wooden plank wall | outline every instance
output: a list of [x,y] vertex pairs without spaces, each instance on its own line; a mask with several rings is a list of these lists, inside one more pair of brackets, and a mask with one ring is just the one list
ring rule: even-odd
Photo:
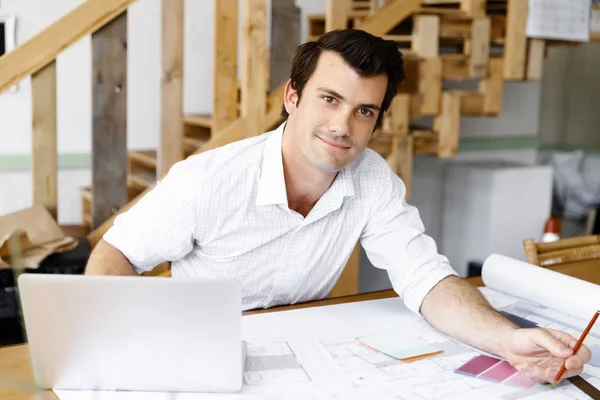
[[92,230],[108,219],[113,213],[127,203],[126,170],[127,154],[126,131],[127,103],[127,12],[125,12],[92,35],[92,102],[93,112],[92,135],[92,191],[93,195],[92,214]]
[[33,75],[31,79],[32,105],[32,166],[33,188],[33,202],[41,204],[46,207],[52,216],[57,219],[58,198],[57,193],[57,115],[56,62],[54,61]]
[[184,29],[184,0],[162,0],[162,62],[161,97],[162,101],[161,108],[162,115],[161,122],[161,140],[158,154],[157,177],[166,174],[172,165],[183,159],[183,138],[184,134],[183,127],[183,61]]

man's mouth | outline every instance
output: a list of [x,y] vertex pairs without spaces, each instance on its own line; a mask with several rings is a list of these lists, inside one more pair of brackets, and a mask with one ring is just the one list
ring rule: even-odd
[[334,142],[328,140],[316,135],[318,139],[319,139],[332,147],[342,150],[346,150],[350,148],[351,147],[347,146]]

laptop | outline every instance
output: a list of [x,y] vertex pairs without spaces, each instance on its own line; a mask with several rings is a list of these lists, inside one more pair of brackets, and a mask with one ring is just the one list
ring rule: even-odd
[[27,273],[19,276],[18,283],[28,344],[36,385],[43,389],[84,390],[110,390],[231,393],[241,391],[245,353],[241,337],[241,287],[237,281],[216,279],[184,279],[156,277],[61,275]]

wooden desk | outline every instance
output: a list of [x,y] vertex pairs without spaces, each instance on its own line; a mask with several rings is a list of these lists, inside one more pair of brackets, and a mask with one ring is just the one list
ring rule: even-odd
[[[27,345],[18,345],[0,348],[0,400],[59,400],[52,391],[42,391],[36,390],[30,365]],[[264,310],[253,310],[245,312],[244,315],[249,315],[268,312],[273,312],[312,307],[396,297],[398,295],[392,290],[384,290],[375,292],[341,297],[287,306],[275,307]],[[559,272],[600,284],[600,264],[597,260],[592,262],[576,263],[569,265],[551,268]],[[470,278],[466,280],[476,286],[484,286],[480,278]],[[581,378],[582,385],[587,384]]]

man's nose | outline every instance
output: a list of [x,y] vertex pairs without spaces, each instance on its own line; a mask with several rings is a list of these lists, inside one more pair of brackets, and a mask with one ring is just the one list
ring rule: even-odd
[[336,136],[347,136],[349,133],[349,122],[350,116],[348,112],[340,110],[333,118],[330,122],[329,127],[329,132]]

